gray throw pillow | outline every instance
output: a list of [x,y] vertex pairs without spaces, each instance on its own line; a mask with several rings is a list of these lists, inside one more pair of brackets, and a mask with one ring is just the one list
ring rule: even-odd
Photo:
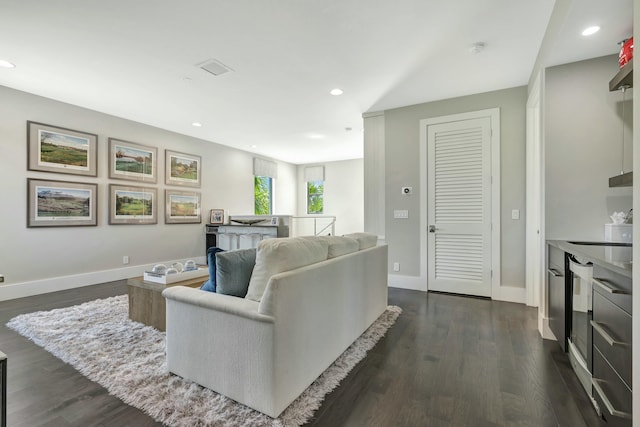
[[256,257],[256,248],[244,249],[221,252],[216,253],[215,259],[216,265],[216,293],[235,296],[244,298],[246,296],[250,280],[255,263]]

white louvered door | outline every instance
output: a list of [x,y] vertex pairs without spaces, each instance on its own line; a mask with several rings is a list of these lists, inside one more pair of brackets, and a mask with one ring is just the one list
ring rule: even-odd
[[427,234],[428,258],[428,286],[429,290],[491,297],[491,118],[480,118],[430,125],[427,129],[428,198],[427,217],[429,230]]

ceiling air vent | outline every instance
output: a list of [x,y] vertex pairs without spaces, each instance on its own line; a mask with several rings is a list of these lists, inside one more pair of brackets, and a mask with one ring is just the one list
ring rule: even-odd
[[197,65],[202,69],[216,76],[221,75],[233,70],[225,65],[219,61],[214,59],[211,59]]

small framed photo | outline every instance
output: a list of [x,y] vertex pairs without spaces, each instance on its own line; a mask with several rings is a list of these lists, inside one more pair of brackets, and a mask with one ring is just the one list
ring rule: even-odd
[[165,202],[166,206],[165,213],[165,224],[201,223],[201,212],[200,205],[201,195],[197,192],[191,192],[170,190],[166,189],[165,192]]
[[201,187],[201,157],[196,155],[187,154],[169,150],[165,150],[165,184],[170,185],[196,187]]
[[210,224],[219,225],[223,224],[224,222],[224,210],[222,209],[211,209],[210,212]]
[[272,217],[270,221],[270,224],[276,226],[279,224],[279,218],[277,217]]
[[28,170],[59,173],[97,177],[97,146],[98,136],[94,134],[35,122],[27,121]]
[[61,227],[72,226],[97,226],[97,184],[36,179],[27,178],[28,208],[27,227]]
[[113,225],[130,224],[157,224],[157,189],[153,187],[146,187],[132,186],[109,184],[109,224]]
[[109,178],[139,181],[149,183],[157,183],[157,148],[113,138],[109,138]]

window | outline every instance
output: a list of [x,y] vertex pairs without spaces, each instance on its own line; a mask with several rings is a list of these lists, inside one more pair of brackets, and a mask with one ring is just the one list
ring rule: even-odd
[[255,176],[254,181],[255,215],[272,215],[272,178],[263,176]]
[[323,214],[323,201],[324,181],[320,180],[307,182],[307,214]]

